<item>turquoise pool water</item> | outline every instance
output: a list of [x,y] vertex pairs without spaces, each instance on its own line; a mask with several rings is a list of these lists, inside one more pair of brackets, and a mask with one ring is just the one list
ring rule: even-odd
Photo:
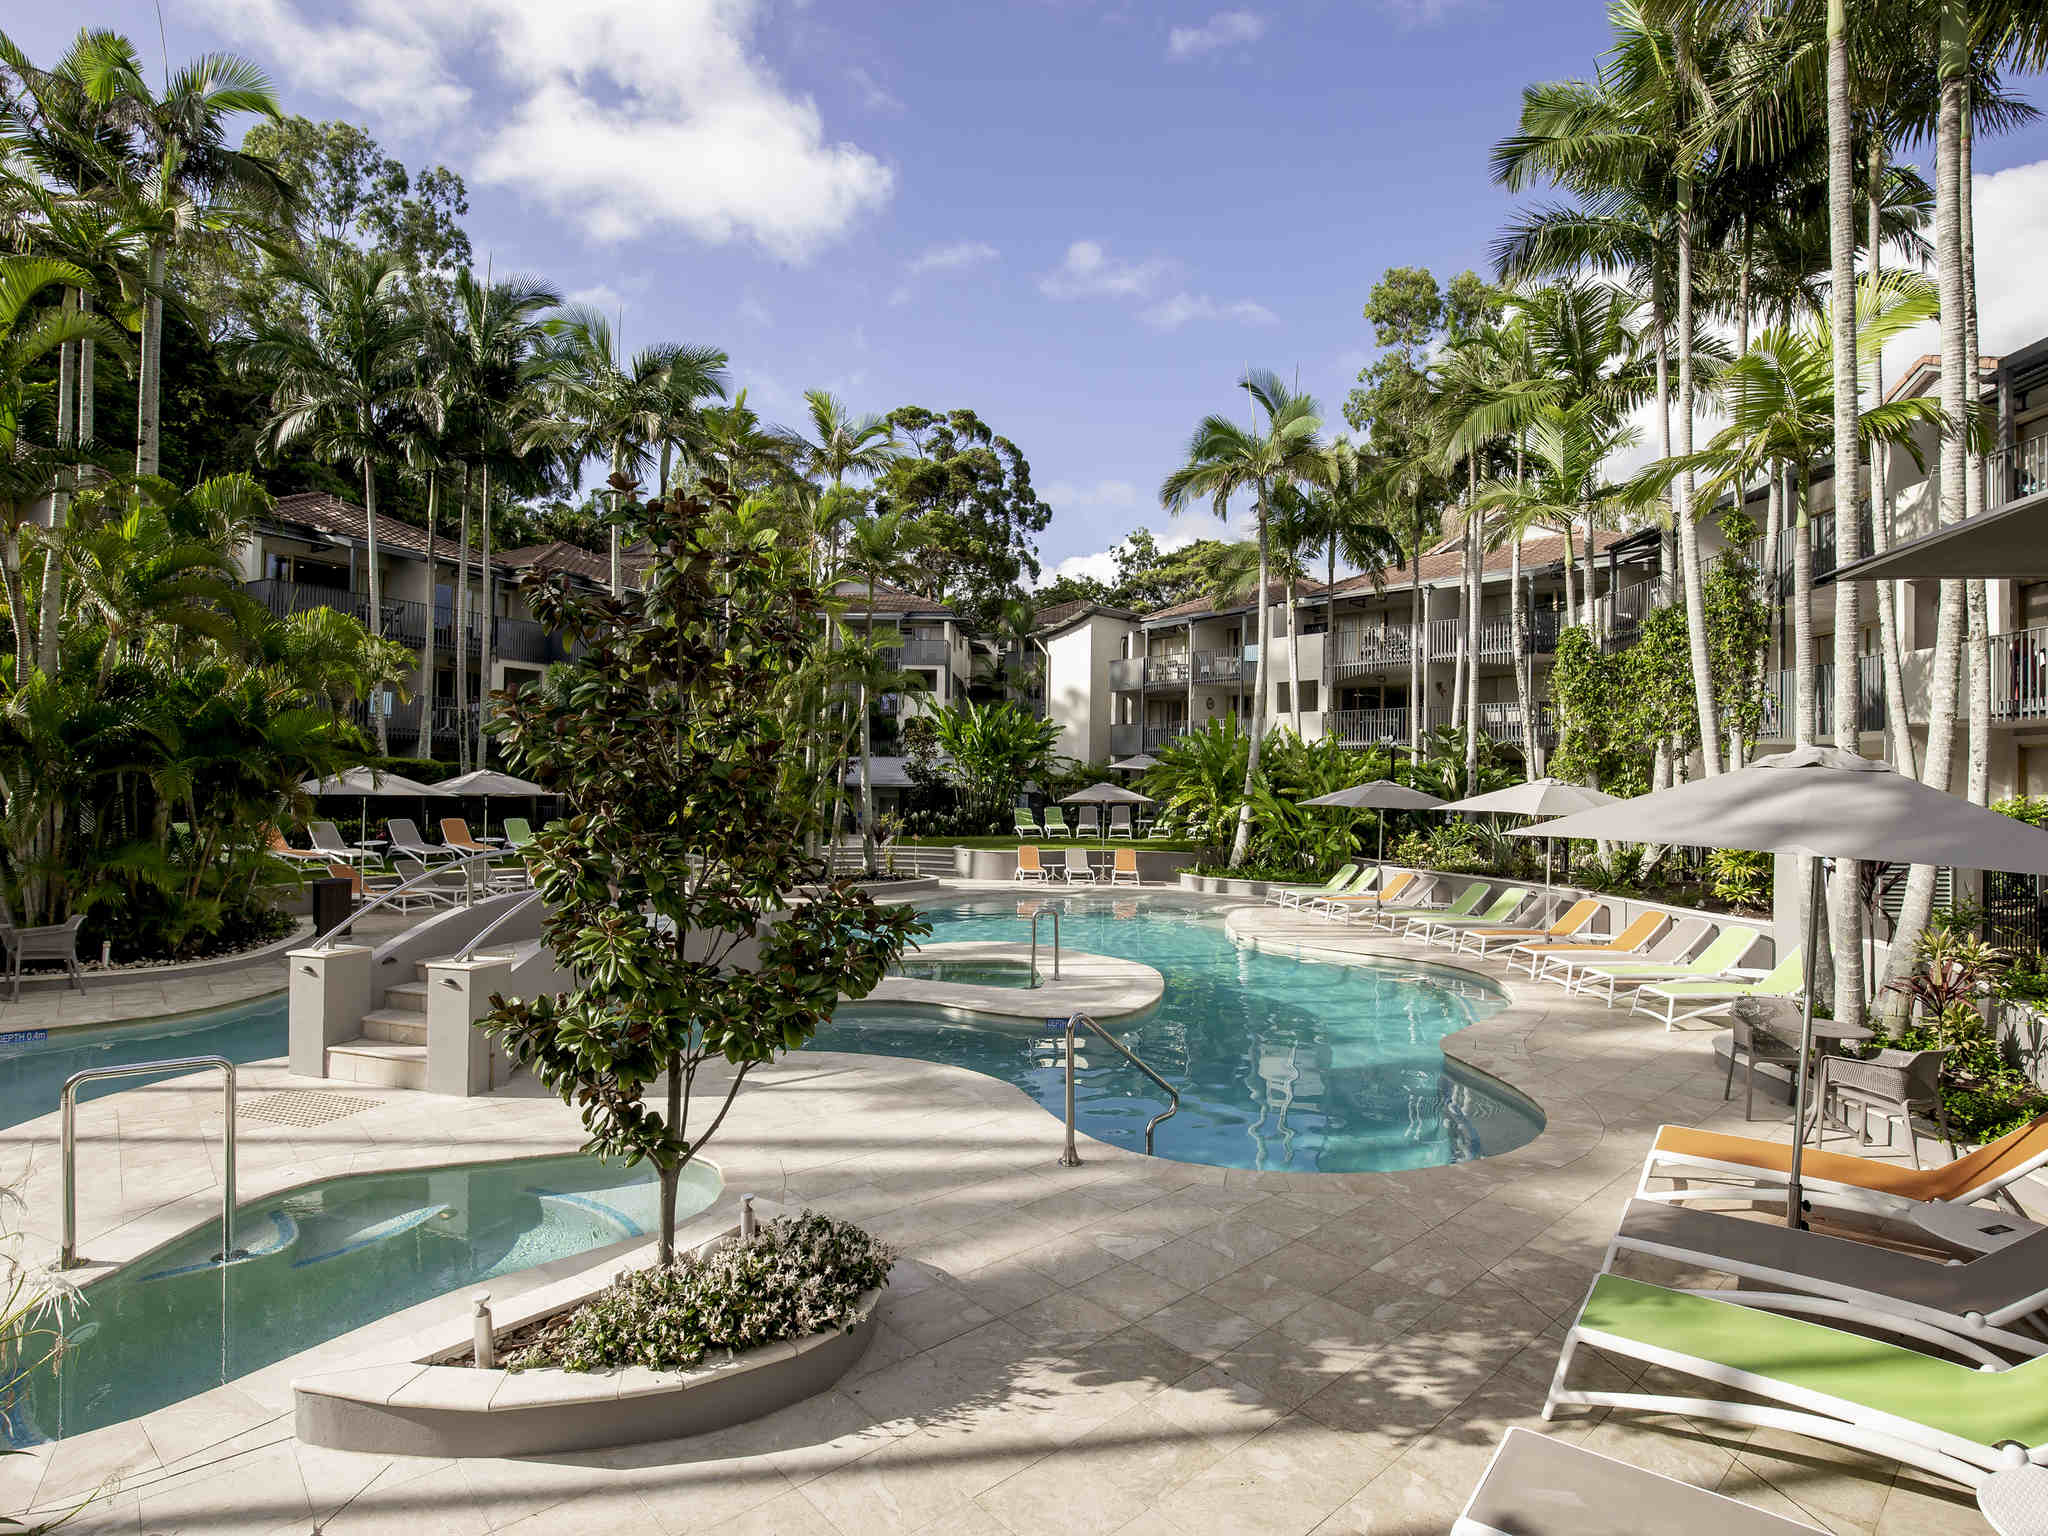
[[[222,1055],[238,1063],[282,1057],[287,1049],[287,1004],[281,993],[218,1011],[141,1024],[46,1031],[6,1031],[0,1009],[0,1130],[57,1110],[63,1082],[73,1073],[91,1067],[120,1065],[165,1058],[205,1054]],[[83,1084],[78,1097],[84,1102],[162,1079],[139,1077]]]
[[[575,1155],[338,1178],[239,1207],[236,1243],[248,1258],[220,1266],[218,1221],[165,1245],[87,1288],[64,1328],[67,1344],[59,1371],[41,1370],[11,1392],[0,1381],[0,1438],[15,1446],[85,1432],[175,1403],[447,1291],[655,1231],[658,1187],[651,1167],[631,1169]],[[687,1171],[678,1199],[679,1219],[709,1207],[721,1189],[715,1169],[701,1165]]]
[[[1029,913],[1043,899],[1061,906],[1063,945],[1150,964],[1165,977],[1163,1000],[1150,1014],[1110,1026],[1181,1093],[1181,1111],[1158,1127],[1154,1150],[1167,1158],[1229,1167],[1307,1171],[1382,1171],[1444,1164],[1507,1151],[1534,1138],[1544,1123],[1534,1104],[1446,1061],[1439,1041],[1505,1004],[1504,993],[1470,972],[1403,962],[1342,965],[1302,961],[1236,948],[1210,906],[1166,893],[1103,894],[965,899],[927,910],[932,942],[975,940],[1029,941]],[[1063,1113],[1064,1060],[1044,1024],[893,1004],[844,1007],[813,1048],[905,1056],[962,1066],[1014,1083],[1056,1115]],[[1076,1122],[1097,1139],[1142,1151],[1144,1123],[1166,1106],[1165,1096],[1106,1047],[1083,1048],[1076,1089]]]
[[924,958],[913,956],[905,959],[897,972],[905,978],[965,985],[1028,988],[1033,984],[1029,959],[1015,961]]

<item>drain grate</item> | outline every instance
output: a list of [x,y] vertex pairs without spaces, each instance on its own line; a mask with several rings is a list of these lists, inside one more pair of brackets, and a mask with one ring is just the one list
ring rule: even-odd
[[361,1095],[304,1090],[273,1093],[250,1099],[237,1106],[237,1115],[297,1127],[317,1126],[382,1106],[385,1101]]

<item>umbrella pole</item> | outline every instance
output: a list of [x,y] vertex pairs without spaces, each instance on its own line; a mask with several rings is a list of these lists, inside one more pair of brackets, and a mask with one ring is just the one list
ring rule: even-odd
[[1825,860],[1811,860],[1809,904],[1804,938],[1802,1027],[1795,1084],[1795,1135],[1788,1182],[1786,1226],[1803,1229],[1801,1171],[1805,1129],[1808,1070],[1811,1055],[1818,934],[1823,909],[1826,868]]

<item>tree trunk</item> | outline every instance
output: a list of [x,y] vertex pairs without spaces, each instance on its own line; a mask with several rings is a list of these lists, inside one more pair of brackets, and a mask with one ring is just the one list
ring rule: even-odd
[[[1653,274],[1652,283],[1652,328],[1654,333],[1655,411],[1660,459],[1670,459],[1674,452],[1671,422],[1671,395],[1666,321],[1661,288]],[[1675,490],[1668,493],[1666,522],[1660,537],[1660,563],[1659,580],[1662,602],[1670,606],[1679,596],[1676,495]]]
[[480,652],[479,691],[474,761],[479,770],[487,766],[487,740],[484,730],[490,707],[494,632],[495,624],[492,550],[493,532],[490,467],[487,461],[482,469],[481,480],[482,491],[481,526],[482,543],[480,556],[482,595],[479,641]]
[[[67,533],[71,495],[79,456],[77,441],[77,343],[66,342],[59,351],[56,441],[59,457],[57,481],[51,496],[50,539],[44,562],[36,653],[37,665],[46,675],[56,672],[63,605],[64,567],[63,551]],[[62,306],[67,317],[78,310],[78,290],[65,289]]]
[[[370,631],[373,636],[382,637],[381,582],[377,534],[376,486],[373,462],[366,454],[361,461],[365,493],[366,558],[368,567],[368,595],[371,620]],[[388,719],[378,706],[381,701],[372,699],[372,715],[376,743],[379,756],[389,756]],[[367,433],[367,419],[360,426]]]
[[[1531,679],[1527,653],[1520,556],[1521,539],[1519,528],[1512,525],[1508,528],[1509,550],[1509,588],[1510,644],[1522,743],[1525,777],[1536,777],[1538,765],[1538,744],[1531,699]],[[1524,454],[1522,445],[1518,441],[1516,459],[1516,485],[1521,488],[1524,478]]]
[[434,756],[435,742],[433,725],[436,681],[436,634],[438,622],[436,544],[438,516],[438,468],[430,463],[429,470],[426,541],[427,592],[423,652],[420,727],[416,752],[423,759],[431,760]]
[[1419,571],[1421,529],[1421,509],[1419,498],[1414,508],[1414,521],[1411,528],[1411,631],[1409,639],[1409,709],[1408,732],[1411,765],[1419,754],[1422,708],[1422,673],[1425,633]]
[[[1857,389],[1853,152],[1845,0],[1829,0],[1827,11],[1827,122],[1834,401],[1833,416],[1837,569],[1860,558],[1860,449]],[[1834,967],[1834,1017],[1859,1026],[1864,1013],[1863,910],[1858,863],[1840,861],[1830,887],[1830,928]],[[1855,753],[1860,746],[1860,637],[1863,582],[1835,583],[1834,684],[1834,737],[1837,748]]]
[[470,748],[471,740],[467,723],[469,692],[467,657],[469,622],[469,597],[468,584],[471,531],[470,497],[473,468],[465,463],[459,515],[457,575],[454,603],[454,659],[457,751],[458,770],[468,772],[471,766]]
[[1469,796],[1477,792],[1479,721],[1479,693],[1478,676],[1482,644],[1480,605],[1484,588],[1481,579],[1484,547],[1482,515],[1476,505],[1478,482],[1476,452],[1467,456],[1466,529],[1465,543],[1466,639],[1467,662],[1466,677],[1464,763],[1465,794]]
[[1810,520],[1810,470],[1802,465],[1793,525],[1793,605],[1795,702],[1794,707],[1794,746],[1813,746],[1816,738],[1816,697],[1813,634],[1813,556]]
[[[1289,669],[1291,726],[1297,741],[1302,735],[1302,711],[1300,697],[1300,680],[1298,650],[1298,625],[1296,605],[1296,586],[1292,574],[1292,559],[1294,551],[1290,550],[1290,574],[1285,588],[1288,613]],[[1192,669],[1193,658],[1191,649],[1189,661]]]
[[[872,878],[878,871],[877,851],[873,822],[871,711],[867,685],[864,679],[859,688],[859,730],[861,749],[860,814],[864,872]],[[875,571],[870,567],[867,591],[866,638],[870,653],[873,649],[876,581]]]
[[14,641],[14,681],[17,688],[25,685],[29,678],[33,654],[31,632],[21,574],[19,522],[9,521],[5,535],[4,552],[0,552],[0,578],[4,578],[9,621]]
[[[609,548],[609,588],[612,596],[619,597],[623,590],[622,536],[617,520],[623,492],[613,488],[611,495],[613,519],[610,527]],[[612,456],[612,474],[616,476],[622,473],[622,455],[616,447]]]
[[[1897,770],[1910,775],[1917,774],[1903,670],[1895,583],[1886,581],[1873,584],[1878,626],[1887,732],[1891,759]],[[1889,153],[1882,133],[1871,131],[1868,148],[1866,259],[1874,284],[1882,270],[1881,184]],[[1889,447],[1873,445],[1870,461],[1873,553],[1884,553],[1891,541],[1893,511],[1889,482]],[[1882,402],[1885,390],[1881,348],[1873,358],[1872,403]]]
[[[1968,19],[1959,0],[1944,0],[1940,8],[1939,74],[1940,92],[1936,137],[1936,273],[1940,306],[1941,386],[1944,432],[1939,457],[1941,523],[1958,521],[1965,511],[1967,468],[1962,443],[1971,382],[1966,376],[1965,295],[1958,171],[1969,58]],[[1921,780],[1928,786],[1948,791],[1952,775],[1958,668],[1964,624],[1965,593],[1960,581],[1941,582]],[[1914,967],[1917,945],[1931,913],[1937,870],[1916,864],[1908,879],[1892,939],[1887,981],[1902,979]]]
[[[1714,777],[1721,771],[1718,708],[1713,693],[1698,536],[1691,509],[1692,480],[1689,470],[1673,480],[1673,516],[1676,521],[1700,746],[1705,776]],[[1679,180],[1677,287],[1679,454],[1693,453],[1695,404],[1692,323],[1692,180],[1688,171]]]
[[[94,391],[95,385],[96,344],[91,337],[81,339],[79,360],[77,437],[81,462],[79,480],[80,487],[94,483],[95,467],[89,463],[96,440]],[[88,290],[79,294],[81,313],[93,313],[94,295]]]
[[1259,486],[1257,511],[1259,555],[1257,584],[1258,624],[1258,660],[1255,676],[1252,728],[1242,795],[1229,863],[1234,868],[1242,865],[1248,855],[1252,824],[1252,794],[1260,763],[1263,738],[1266,730],[1269,678],[1270,604],[1268,600],[1269,532],[1265,486]]
[[166,277],[167,245],[161,236],[150,242],[140,342],[137,427],[136,475],[153,476],[159,472],[159,428],[161,380],[162,287]]
[[[1986,580],[1976,577],[1965,584],[1970,669],[1968,704],[1969,750],[1966,792],[1974,804],[1989,804],[1991,725],[1991,651]],[[1960,274],[1964,297],[1964,334],[1966,398],[1974,405],[1981,393],[1974,255],[1972,165],[1974,108],[1966,88],[1960,131],[1957,176],[1958,235],[1961,253]],[[1984,467],[1973,437],[1965,444],[1965,517],[1976,517],[1984,511]]]
[[[1564,591],[1564,621],[1569,626],[1581,623],[1576,602],[1573,573],[1575,561],[1574,546],[1574,523],[1568,517],[1563,523],[1564,557],[1562,562]],[[1592,607],[1592,603],[1589,595],[1586,605],[1589,617]]]
[[[675,1259],[676,1208],[680,1176],[687,1161],[686,1157],[669,1166],[665,1164],[658,1168],[660,1187],[660,1220],[657,1255],[658,1265],[665,1269],[673,1266]],[[672,1053],[667,1066],[667,1123],[670,1134],[679,1136],[678,1128],[682,1121],[682,1073],[679,1053]]]

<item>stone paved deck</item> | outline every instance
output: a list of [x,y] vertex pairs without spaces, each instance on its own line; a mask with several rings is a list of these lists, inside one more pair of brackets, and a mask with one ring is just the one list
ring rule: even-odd
[[[1057,1167],[1058,1123],[1004,1083],[922,1062],[805,1053],[749,1087],[715,1146],[729,1185],[856,1218],[906,1251],[868,1357],[835,1391],[769,1418],[701,1439],[545,1459],[452,1462],[319,1451],[292,1440],[287,1382],[306,1356],[134,1421],[0,1461],[0,1509],[56,1508],[109,1488],[67,1531],[140,1533],[714,1532],[779,1536],[1265,1533],[1371,1536],[1445,1531],[1507,1426],[1536,1427],[1835,1531],[1897,1536],[1986,1529],[1961,1491],[1874,1459],[1780,1433],[1601,1413],[1541,1424],[1538,1413],[1559,1346],[1660,1122],[1732,1125],[1706,1032],[1673,1032],[1522,984],[1507,1009],[1448,1043],[1455,1055],[1509,1080],[1544,1104],[1549,1129],[1516,1153],[1457,1166],[1392,1174],[1251,1173],[1167,1163],[1088,1143],[1083,1168]],[[453,1101],[382,1092],[383,1105],[306,1132],[250,1121],[242,1152],[244,1194],[354,1169],[559,1150],[579,1139],[570,1112],[521,1083],[486,1100]],[[118,1259],[208,1215],[218,1131],[207,1089],[165,1085],[98,1101],[80,1164],[121,1174],[92,1182],[81,1227],[90,1256]],[[0,1159],[33,1152],[29,1227],[39,1242],[53,1237],[53,1122],[0,1135]],[[1309,920],[1261,913],[1242,919],[1260,943],[1418,953]],[[245,1077],[249,1089],[307,1085],[264,1066]]]

